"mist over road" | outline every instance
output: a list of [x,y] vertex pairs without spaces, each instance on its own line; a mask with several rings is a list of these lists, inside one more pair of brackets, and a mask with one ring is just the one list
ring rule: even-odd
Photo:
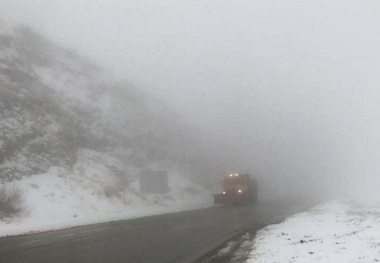
[[205,253],[219,245],[229,237],[247,228],[260,228],[265,225],[282,219],[291,214],[304,210],[309,205],[305,203],[301,204],[291,201],[280,201],[264,201],[254,206],[213,207],[205,209],[122,221],[79,227],[63,230],[20,236],[0,238],[0,262],[16,263],[23,262],[53,262],[57,263],[72,262],[130,262],[192,262]]
[[[13,163],[5,163],[2,178],[9,179],[45,172],[58,162],[70,167],[79,162],[70,161],[79,150],[96,148],[104,155],[104,143],[110,141],[117,147],[123,145],[124,149],[117,152],[122,164],[126,159],[136,167],[155,165],[158,159],[163,166],[171,168],[181,166],[181,174],[188,178],[196,177],[201,185],[212,189],[220,175],[240,170],[254,174],[262,186],[260,192],[272,198],[280,198],[312,194],[328,198],[351,198],[364,201],[379,201],[380,122],[378,117],[380,110],[379,72],[380,62],[378,25],[380,21],[380,4],[376,1],[339,0],[335,1],[248,1],[206,0],[182,1],[164,0],[160,1],[82,0],[51,1],[1,0],[0,15],[6,24],[26,26],[39,34],[15,34],[8,29],[2,29],[4,37],[1,54],[7,61],[0,71],[4,75],[6,92],[12,94],[18,106],[8,106],[12,119],[2,125],[9,127],[7,134],[19,134],[18,138],[3,136],[5,145],[17,145],[16,149],[26,146],[24,151],[2,150]],[[52,130],[38,120],[51,118],[65,136],[41,136],[20,122],[30,115],[27,123],[39,126],[45,135]],[[40,138],[38,146],[46,141],[51,145],[71,145],[69,154],[60,147],[29,147],[25,138]],[[37,110],[22,107],[36,96],[22,97],[25,90],[40,91]],[[80,102],[81,107],[73,112],[73,101],[61,102],[67,96]],[[73,121],[76,115],[82,120],[71,125],[63,124],[66,119]],[[124,173],[133,177],[138,174],[132,168]],[[30,161],[27,166],[16,166],[26,158]],[[100,109],[104,116],[101,123],[96,114]],[[50,151],[66,157],[56,160]],[[34,148],[46,150],[35,157]],[[49,114],[51,104],[56,113],[52,118]],[[28,66],[20,69],[19,58]],[[34,165],[37,156],[43,164]],[[34,84],[30,85],[29,77],[33,77]],[[82,159],[90,159],[85,153]],[[10,118],[4,114],[3,120]]]

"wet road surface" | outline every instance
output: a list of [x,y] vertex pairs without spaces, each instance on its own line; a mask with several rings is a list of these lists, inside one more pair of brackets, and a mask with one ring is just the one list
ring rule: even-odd
[[279,221],[290,215],[304,210],[308,207],[308,203],[298,204],[294,201],[270,201],[261,201],[258,205],[236,206],[219,206],[198,210],[134,219],[80,227],[43,233],[19,236],[0,238],[0,262],[15,263],[33,262],[44,263],[74,263],[78,262],[105,263],[127,262],[129,263],[192,262],[207,252],[220,245],[233,235],[249,228],[258,229],[268,224]]

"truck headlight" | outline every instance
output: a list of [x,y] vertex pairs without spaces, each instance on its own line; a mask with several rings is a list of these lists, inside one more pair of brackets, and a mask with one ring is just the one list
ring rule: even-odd
[[223,190],[222,194],[226,194],[225,190],[224,192]]
[[242,190],[240,189],[239,188],[238,193],[242,193]]

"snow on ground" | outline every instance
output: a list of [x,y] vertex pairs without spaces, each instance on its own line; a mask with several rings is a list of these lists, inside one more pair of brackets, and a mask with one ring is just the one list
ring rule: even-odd
[[321,205],[315,207],[305,212],[297,214],[289,218],[282,223],[269,226],[259,231],[254,242],[254,247],[251,253],[250,258],[247,262],[252,263],[290,262],[294,263],[317,262],[332,262],[336,263],[345,262],[380,262],[380,206],[372,205],[364,205],[334,201]]
[[16,181],[13,185],[23,192],[25,214],[15,219],[0,218],[0,236],[13,235],[26,233],[60,229],[76,226],[160,214],[206,207],[212,205],[212,196],[208,191],[198,186],[174,172],[169,172],[169,186],[172,190],[166,194],[151,194],[143,195],[139,193],[138,179],[128,183],[120,181],[120,177],[111,175],[99,165],[87,159],[87,163],[81,160],[72,173],[66,174],[58,168],[51,168],[47,174],[36,175]]

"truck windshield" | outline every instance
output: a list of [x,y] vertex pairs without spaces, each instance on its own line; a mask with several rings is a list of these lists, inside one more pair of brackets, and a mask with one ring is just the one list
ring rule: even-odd
[[224,183],[228,185],[238,184],[242,184],[246,182],[246,178],[242,177],[229,177],[227,178],[226,178]]

